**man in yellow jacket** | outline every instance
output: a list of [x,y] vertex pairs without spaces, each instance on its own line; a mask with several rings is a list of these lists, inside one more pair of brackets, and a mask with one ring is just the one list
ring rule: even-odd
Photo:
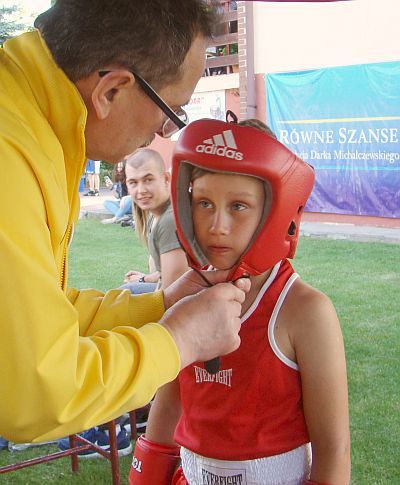
[[[239,344],[239,317],[247,283],[236,286],[223,283],[202,291],[201,279],[192,271],[162,293],[133,296],[127,291],[112,290],[104,294],[99,291],[67,289],[67,249],[79,211],[78,186],[87,158],[117,162],[140,146],[148,144],[156,133],[167,136],[184,124],[185,114],[182,108],[188,101],[204,68],[205,48],[211,33],[211,14],[202,0],[168,1],[146,0],[87,0],[57,0],[56,5],[37,19],[38,31],[24,34],[5,43],[0,52],[0,150],[3,182],[0,194],[0,299],[1,311],[0,366],[0,434],[16,442],[49,440],[86,429],[141,406],[150,400],[158,387],[174,379],[181,368],[196,360],[205,360],[234,350]],[[151,84],[161,98],[150,89]]]

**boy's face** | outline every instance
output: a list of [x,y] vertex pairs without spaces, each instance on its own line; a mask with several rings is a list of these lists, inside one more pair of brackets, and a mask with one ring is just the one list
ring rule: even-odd
[[162,209],[169,197],[170,180],[169,173],[163,172],[155,161],[149,160],[141,165],[138,169],[127,165],[125,169],[126,175],[126,182],[129,194],[132,196],[133,200],[141,209],[150,211],[157,215],[158,211]]
[[251,176],[210,173],[202,176],[192,182],[192,212],[195,236],[197,241],[210,264],[217,269],[229,269],[234,266],[244,252],[258,227],[263,213],[265,201],[264,186],[261,180]]

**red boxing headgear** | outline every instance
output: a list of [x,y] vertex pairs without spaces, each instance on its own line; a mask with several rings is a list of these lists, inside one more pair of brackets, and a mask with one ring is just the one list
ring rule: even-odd
[[265,207],[260,226],[248,247],[240,259],[231,270],[227,280],[234,280],[245,275],[255,275],[263,273],[284,258],[293,258],[297,244],[301,216],[308,198],[312,190],[315,176],[313,168],[298,157],[278,141],[266,133],[256,128],[208,119],[194,121],[184,129],[175,147],[172,162],[172,200],[179,240],[187,254],[190,266],[197,269],[204,268],[208,263],[195,239],[191,210],[190,183],[193,166],[216,172],[241,174],[256,177],[265,182]]

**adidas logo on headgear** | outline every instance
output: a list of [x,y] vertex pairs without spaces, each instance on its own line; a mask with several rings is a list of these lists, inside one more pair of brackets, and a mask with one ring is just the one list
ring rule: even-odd
[[196,146],[196,151],[200,153],[212,154],[218,156],[225,157],[238,160],[243,160],[243,153],[238,151],[237,150],[237,146],[233,134],[231,130],[226,130],[221,134],[215,135],[211,138],[204,140],[203,143]]

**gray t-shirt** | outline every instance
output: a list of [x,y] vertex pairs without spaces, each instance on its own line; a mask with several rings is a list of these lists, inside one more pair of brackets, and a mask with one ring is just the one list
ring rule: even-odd
[[159,219],[155,227],[149,231],[148,238],[149,252],[154,262],[155,266],[158,271],[161,271],[160,255],[175,249],[180,249],[181,247],[176,235],[176,227],[171,202],[169,201],[164,212]]

